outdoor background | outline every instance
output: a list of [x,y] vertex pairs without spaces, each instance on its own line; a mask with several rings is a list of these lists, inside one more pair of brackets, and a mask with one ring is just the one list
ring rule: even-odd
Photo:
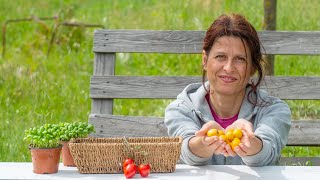
[[[93,61],[92,44],[94,28],[83,28],[62,26],[58,28],[49,56],[47,54],[55,20],[12,23],[7,24],[5,57],[0,57],[0,161],[31,161],[28,146],[23,140],[24,130],[34,126],[50,123],[80,121],[87,121],[90,110],[91,102],[89,95],[89,84],[93,69]],[[213,20],[223,13],[233,12],[243,14],[259,30],[263,30],[263,0],[154,0],[50,0],[46,1],[40,0],[27,1],[23,0],[0,0],[0,22],[2,26],[6,20],[36,17],[51,17],[58,16],[59,22],[72,22],[103,25],[105,28],[112,29],[187,30],[206,30],[211,24]],[[127,75],[201,75],[201,55],[147,54],[117,54],[116,74]],[[277,30],[309,31],[314,30],[320,31],[320,6],[318,0],[278,0],[277,9]],[[276,56],[275,65],[275,75],[284,75],[291,76],[298,75],[319,76],[320,56]],[[172,100],[115,100],[115,114],[132,115],[163,116],[165,107]],[[293,119],[320,119],[320,101],[287,101],[292,109]],[[292,148],[288,147],[282,152],[286,156],[319,156],[320,149],[304,147]],[[3,52],[3,45],[0,45],[0,51]]]

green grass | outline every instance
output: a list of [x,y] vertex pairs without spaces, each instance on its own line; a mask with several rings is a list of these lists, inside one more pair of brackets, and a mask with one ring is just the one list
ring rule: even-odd
[[[84,29],[64,27],[60,28],[52,50],[49,57],[46,56],[54,22],[46,20],[43,25],[33,22],[12,23],[8,25],[6,37],[6,58],[0,58],[0,151],[0,161],[31,161],[27,146],[23,139],[24,129],[37,125],[48,123],[80,121],[87,121],[91,103],[89,96],[89,82],[93,69],[92,37],[94,29],[89,27]],[[201,30],[206,30],[215,18],[222,13],[229,12],[235,12],[242,13],[258,30],[262,30],[263,20],[263,0],[218,0],[214,1],[206,0],[185,0],[181,1],[165,0],[160,1],[156,0],[117,0],[100,1],[84,0],[80,1],[70,0],[66,1],[60,0],[44,1],[38,0],[32,1],[18,0],[12,1],[0,0],[0,23],[3,24],[7,19],[27,18],[33,15],[40,17],[51,17],[58,14],[61,20],[74,21],[93,24],[100,24],[110,29],[144,29]],[[145,54],[117,54],[116,74],[127,75],[199,75],[201,71],[200,67],[201,59],[199,55]],[[277,30],[319,30],[320,8],[317,0],[298,0],[293,2],[289,0],[278,1]],[[310,75],[319,76],[319,56],[277,56],[275,64],[275,75]],[[165,107],[172,100],[115,100],[115,114],[134,115],[163,116]],[[320,101],[288,101],[292,109],[294,118],[319,118],[320,108]],[[320,152],[319,148],[293,148],[289,147],[284,150],[283,154],[289,156],[296,155],[317,156]],[[0,46],[1,52],[4,46]]]

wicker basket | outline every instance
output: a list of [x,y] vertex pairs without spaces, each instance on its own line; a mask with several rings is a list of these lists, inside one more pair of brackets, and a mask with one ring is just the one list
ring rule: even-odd
[[69,147],[77,167],[80,173],[123,173],[122,164],[125,159],[132,156],[135,160],[136,164],[147,163],[151,164],[151,172],[174,172],[176,164],[179,158],[181,150],[182,138],[180,137],[131,137],[127,138],[124,137],[120,138],[78,138],[72,139],[69,143]]

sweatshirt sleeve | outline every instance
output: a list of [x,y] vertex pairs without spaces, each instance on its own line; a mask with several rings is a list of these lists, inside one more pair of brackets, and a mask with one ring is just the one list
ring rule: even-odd
[[195,136],[195,132],[199,130],[201,128],[201,124],[195,115],[193,111],[189,109],[183,104],[181,100],[176,100],[170,104],[166,109],[165,114],[165,118],[164,122],[167,128],[168,128],[168,132],[169,136],[173,137],[176,136],[181,136],[183,139],[181,152],[180,159],[183,163],[191,165],[203,165],[208,164],[208,161],[212,158],[202,158],[193,154],[189,148],[189,140],[193,137]]
[[263,109],[260,113],[256,115],[255,122],[255,130],[254,134],[262,140],[263,146],[260,152],[256,154],[251,156],[247,156],[242,158],[244,163],[249,166],[262,166],[276,164],[280,157],[282,149],[284,148],[287,142],[288,138],[289,131],[291,126],[291,114],[290,109],[286,103],[278,99],[279,100],[274,100],[272,104],[263,108]]

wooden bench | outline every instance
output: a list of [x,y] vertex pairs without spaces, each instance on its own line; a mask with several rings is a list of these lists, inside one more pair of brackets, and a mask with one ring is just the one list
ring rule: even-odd
[[[92,99],[92,107],[89,122],[95,126],[96,130],[94,136],[99,137],[132,136],[168,136],[166,128],[161,117],[137,117],[113,115],[113,99],[121,98],[146,99],[174,99],[183,89],[187,85],[194,82],[201,82],[201,76],[115,76],[115,71],[116,53],[157,53],[198,54],[202,52],[202,41],[206,31],[163,31],[141,30],[97,30],[94,35],[93,50],[95,55],[94,64],[94,70],[90,85],[90,96]],[[293,32],[261,31],[259,35],[265,50],[267,54],[282,55],[320,55],[320,32]],[[262,86],[271,94],[285,100],[320,100],[320,77],[292,76],[267,76]],[[320,120],[293,120],[291,129],[287,146],[320,146]],[[289,164],[310,161],[312,165],[320,165],[320,157],[291,157],[289,158],[281,158],[281,164]]]

